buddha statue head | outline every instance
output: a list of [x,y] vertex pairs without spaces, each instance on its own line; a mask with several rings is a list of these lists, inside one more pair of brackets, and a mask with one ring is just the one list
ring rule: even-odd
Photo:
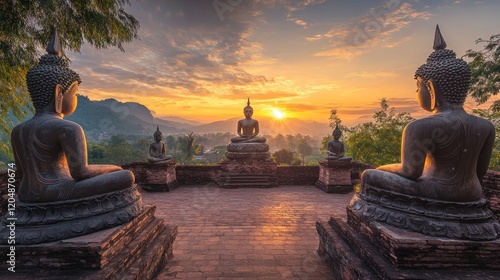
[[253,109],[250,105],[250,102],[248,97],[247,105],[248,106],[244,107],[244,114],[246,118],[251,118],[253,114]]
[[414,75],[417,81],[419,102],[421,107],[428,111],[433,111],[436,107],[441,106],[447,103],[454,105],[463,105],[466,98],[470,83],[471,71],[466,61],[456,57],[456,53],[451,50],[446,49],[446,43],[442,36],[438,26],[436,26],[434,45],[433,49],[435,50],[428,58],[425,64],[419,67]]
[[32,101],[33,105],[36,110],[40,110],[48,107],[53,101],[55,111],[64,115],[68,115],[74,112],[76,108],[76,93],[81,80],[78,74],[69,68],[68,62],[62,55],[62,50],[57,32],[54,31],[49,45],[46,49],[48,53],[44,55],[40,58],[39,64],[31,68],[26,75],[27,85]]
[[340,138],[342,134],[342,132],[339,128],[337,123],[336,126],[332,133],[332,137],[333,136],[335,141],[338,141]]
[[159,126],[157,126],[157,130],[155,131],[153,135],[154,137],[154,141],[158,143],[158,142],[162,141],[162,133],[159,129]]

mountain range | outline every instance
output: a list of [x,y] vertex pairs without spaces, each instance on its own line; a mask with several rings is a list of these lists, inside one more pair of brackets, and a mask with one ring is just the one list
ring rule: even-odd
[[[144,105],[134,102],[123,102],[113,99],[109,99],[98,101],[92,101],[86,96],[78,95],[78,106],[75,112],[64,119],[73,121],[81,125],[89,139],[96,140],[104,133],[110,135],[152,135],[158,126],[164,135],[177,134],[183,134],[193,132],[198,134],[215,133],[224,133],[228,132],[236,134],[237,121],[243,117],[237,117],[204,124],[199,122],[174,116],[159,118],[155,117],[152,111]],[[323,135],[328,134],[330,129],[326,123],[321,123],[290,118],[280,121],[265,117],[253,116],[260,121],[260,135],[274,135],[280,133],[284,135],[290,134],[317,135]]]

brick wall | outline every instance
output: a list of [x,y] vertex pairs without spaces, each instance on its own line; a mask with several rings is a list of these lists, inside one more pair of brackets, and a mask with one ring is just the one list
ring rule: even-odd
[[218,176],[220,174],[221,170],[220,166],[213,166],[183,165],[176,166],[177,182],[181,185],[191,185],[206,184],[214,182]]
[[490,208],[496,215],[500,220],[500,172],[496,171],[490,171],[482,178],[483,192],[484,196],[489,199]]
[[318,179],[319,171],[319,166],[278,166],[277,169],[278,185],[314,185]]

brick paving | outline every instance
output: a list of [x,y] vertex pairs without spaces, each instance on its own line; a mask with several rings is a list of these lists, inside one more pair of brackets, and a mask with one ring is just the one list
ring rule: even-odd
[[284,186],[268,189],[221,189],[212,184],[201,186],[182,186],[173,192],[163,193],[143,192],[143,200],[149,204],[157,204],[156,216],[165,219],[166,223],[178,225],[178,235],[174,245],[174,257],[157,279],[179,279],[183,278],[198,279],[333,279],[332,273],[316,253],[319,241],[315,226],[317,219],[327,220],[332,213],[345,214],[345,208],[353,194],[328,194],[313,186]]

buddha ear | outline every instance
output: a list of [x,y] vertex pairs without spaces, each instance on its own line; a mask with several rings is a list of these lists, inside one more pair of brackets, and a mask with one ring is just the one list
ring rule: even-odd
[[426,86],[430,95],[430,99],[429,97],[430,103],[430,108],[431,112],[436,106],[436,89],[433,81],[431,79],[426,82]]
[[63,94],[63,89],[61,85],[57,84],[55,88],[54,102],[55,107],[55,111],[60,114],[61,113],[62,113]]

